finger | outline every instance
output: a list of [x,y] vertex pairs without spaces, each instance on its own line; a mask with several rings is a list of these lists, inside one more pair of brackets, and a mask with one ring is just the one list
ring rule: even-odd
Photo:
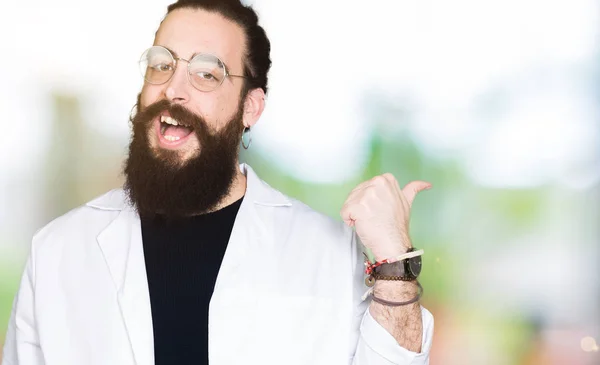
[[350,227],[354,227],[354,216],[352,210],[351,210],[349,205],[344,205],[344,206],[340,212],[341,217],[345,224],[346,224]]
[[349,199],[360,193],[366,189],[374,185],[371,183],[367,181],[367,182],[362,183],[356,187],[349,193],[348,198]]
[[394,176],[390,173],[384,173],[384,174],[376,176],[368,180],[363,182],[354,188],[353,191],[359,191],[372,186],[385,186],[393,182],[397,182]]
[[402,196],[402,190],[396,178],[390,173],[387,173],[383,175],[390,183],[393,186],[396,193]]
[[410,207],[411,206],[417,194],[421,191],[429,189],[433,186],[429,183],[424,181],[412,181],[405,186],[402,190],[402,192],[406,198],[407,201]]
[[340,213],[343,220],[350,227],[354,226],[355,221],[363,215],[364,211],[364,206],[353,201],[348,201],[343,207]]
[[357,200],[361,194],[363,194],[365,190],[372,187],[376,185],[375,183],[370,180],[365,182],[364,182],[355,187],[348,195],[346,199],[346,204],[350,203],[349,202]]
[[356,186],[351,192],[351,194],[357,192],[361,191],[367,188],[372,186],[376,186],[377,184],[381,183],[381,176],[374,178],[363,182]]
[[357,217],[356,216],[356,207],[358,206],[357,202],[358,200],[354,197],[349,197],[344,204],[340,212],[340,214],[344,222],[350,226],[354,225],[354,221]]
[[357,207],[364,190],[365,189],[373,185],[373,181],[369,180],[360,184],[353,189],[349,194],[340,212],[340,214],[344,222],[350,227],[354,226],[354,221],[356,218],[356,205]]

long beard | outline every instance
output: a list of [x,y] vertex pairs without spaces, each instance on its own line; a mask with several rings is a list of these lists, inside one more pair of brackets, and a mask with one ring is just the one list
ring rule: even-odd
[[[129,154],[124,165],[125,184],[124,188],[130,201],[141,216],[150,218],[156,215],[160,215],[167,219],[172,219],[204,213],[215,209],[222,200],[229,194],[236,174],[240,140],[243,130],[243,105],[241,101],[236,114],[219,132],[212,132],[205,120],[178,104],[173,104],[165,99],[149,106],[138,112],[132,120],[133,132],[129,148]],[[165,109],[175,119],[191,126],[200,143],[200,150],[185,161],[181,161],[178,151],[165,150],[158,147],[154,149],[150,146],[148,135],[153,128],[153,122]],[[141,96],[138,95],[138,107]]]

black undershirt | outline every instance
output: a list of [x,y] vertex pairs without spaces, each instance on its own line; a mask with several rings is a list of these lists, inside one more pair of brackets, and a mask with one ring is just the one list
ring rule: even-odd
[[219,211],[168,222],[161,217],[141,220],[144,254],[149,290],[153,325],[155,365],[208,364],[208,310],[216,279],[233,227],[235,219],[243,198]]

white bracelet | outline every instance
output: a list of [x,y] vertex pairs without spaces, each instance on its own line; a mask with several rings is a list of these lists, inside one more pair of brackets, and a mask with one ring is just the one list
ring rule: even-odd
[[424,250],[420,248],[420,250],[408,252],[391,259],[387,259],[386,263],[391,263],[415,257],[420,256],[424,254]]

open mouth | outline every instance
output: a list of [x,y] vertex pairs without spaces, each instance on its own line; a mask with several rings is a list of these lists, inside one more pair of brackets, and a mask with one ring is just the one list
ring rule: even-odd
[[192,127],[181,122],[176,120],[170,116],[166,115],[161,115],[160,118],[159,128],[159,132],[162,138],[169,142],[176,142],[184,139],[190,135],[193,131]]

